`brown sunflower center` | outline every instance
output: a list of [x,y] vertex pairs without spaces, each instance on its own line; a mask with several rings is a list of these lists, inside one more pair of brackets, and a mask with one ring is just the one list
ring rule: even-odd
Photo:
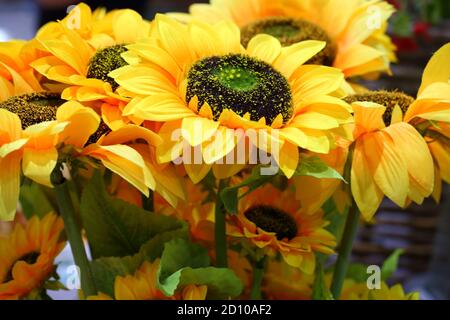
[[114,45],[97,51],[90,61],[88,70],[87,77],[101,80],[106,82],[110,84],[113,90],[117,89],[118,85],[113,78],[109,77],[108,74],[113,71],[128,64],[120,55],[128,50],[124,45]]
[[20,262],[18,261],[23,261],[28,264],[30,265],[35,264],[40,254],[41,253],[37,252],[33,251],[33,252],[28,253],[25,255],[16,260],[14,264],[12,265],[10,269],[7,273],[4,280],[1,282],[5,283],[10,281],[13,280],[12,270],[15,263]]
[[26,94],[18,96],[14,96],[0,103],[0,108],[5,109],[17,115],[20,119],[22,123],[22,128],[25,129],[30,126],[36,124],[46,121],[51,121],[56,119],[56,112],[58,107],[62,105],[65,101],[61,99],[59,94],[45,92],[37,93]]
[[386,107],[386,109],[383,115],[383,120],[386,126],[390,125],[392,117],[392,112],[397,104],[401,110],[403,115],[405,114],[409,107],[414,101],[414,98],[401,92],[393,91],[371,91],[366,93],[360,94],[351,95],[343,99],[348,103],[352,103],[357,101],[372,102],[377,103]]
[[242,117],[248,113],[252,121],[257,121],[264,117],[267,124],[271,124],[280,113],[284,123],[291,118],[293,111],[292,93],[287,79],[279,72],[267,63],[248,56],[237,54],[227,54],[229,55],[207,57],[195,63],[188,72],[186,100],[190,101],[195,95],[198,99],[200,108],[206,101],[211,108],[214,119],[217,120],[224,109],[230,109]]
[[244,213],[245,217],[252,222],[258,227],[267,232],[275,232],[278,240],[283,240],[281,239],[287,238],[290,240],[297,236],[298,229],[296,221],[287,213],[282,210],[269,206],[263,205],[259,205],[247,209]]
[[[57,109],[67,101],[61,99],[59,93],[41,92],[39,93],[33,93],[10,97],[10,98],[0,103],[0,109],[5,109],[17,115],[21,121],[22,129],[25,129],[33,125],[48,121],[56,120]],[[111,131],[107,125],[102,121],[98,129],[89,139],[88,144],[91,143],[96,142],[102,135]]]
[[255,21],[241,28],[241,42],[246,47],[251,39],[258,34],[268,34],[277,38],[283,46],[287,46],[306,40],[316,40],[325,41],[327,44],[323,50],[310,59],[307,63],[331,66],[332,65],[336,55],[336,46],[326,32],[320,27],[312,23],[302,19],[284,18],[276,18],[268,18]]

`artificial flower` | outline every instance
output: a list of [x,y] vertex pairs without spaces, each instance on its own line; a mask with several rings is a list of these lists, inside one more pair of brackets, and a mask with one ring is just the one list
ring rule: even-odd
[[61,233],[63,230],[63,220],[52,213],[50,213],[40,219],[36,216],[32,217],[24,226],[17,223],[11,233],[5,238],[0,237],[0,300],[9,299],[17,299],[24,298],[34,290],[41,288],[44,284],[52,275],[55,270],[54,260],[65,246],[65,241],[61,241]]
[[[63,102],[58,95],[46,93],[36,93],[9,98],[0,104],[0,164],[2,168],[0,172],[0,195],[2,199],[0,206],[0,219],[5,220],[13,220],[19,195],[21,173],[40,184],[51,187],[50,176],[57,163],[58,157],[58,146],[62,143],[70,144],[79,148],[83,146],[97,129],[100,120],[97,114],[92,110],[83,106],[76,102]],[[78,129],[83,126],[83,130]]]
[[340,69],[344,72],[346,78],[360,76],[371,76],[375,73],[390,72],[389,63],[395,60],[394,51],[395,47],[386,33],[387,21],[395,10],[388,2],[377,0],[368,1],[360,0],[274,0],[211,0],[209,4],[194,4],[189,7],[190,15],[179,13],[173,15],[177,18],[186,21],[197,19],[211,23],[215,23],[222,20],[232,20],[241,28],[243,45],[247,45],[253,36],[263,33],[272,35],[278,38],[284,46],[305,40],[317,40],[326,41],[327,47],[313,58],[309,62],[333,66]]
[[279,252],[288,265],[298,268],[309,275],[315,271],[315,253],[334,254],[333,248],[336,244],[335,237],[325,228],[329,222],[323,220],[323,211],[307,212],[300,207],[299,202],[295,200],[295,191],[291,187],[282,191],[269,184],[261,187],[242,198],[239,204],[239,211],[237,215],[229,217],[227,233],[231,236],[247,240],[256,247],[263,250],[266,255],[273,256]]
[[411,200],[419,204],[434,191],[435,200],[440,198],[441,180],[449,181],[449,169],[450,149],[449,145],[450,129],[449,125],[450,121],[450,65],[447,58],[450,53],[450,43],[438,50],[428,63],[424,71],[420,88],[416,99],[399,92],[389,92],[379,91],[347,97],[347,102],[353,102],[355,113],[355,134],[356,144],[352,167],[352,192],[358,206],[367,219],[371,217],[379,205],[384,194],[401,207],[405,207]]
[[[246,151],[249,144],[257,150],[268,152],[288,178],[294,174],[299,160],[299,147],[322,153],[328,153],[331,142],[329,131],[351,120],[348,104],[330,95],[338,89],[343,81],[343,74],[338,70],[330,67],[302,64],[326,46],[322,41],[305,41],[283,48],[277,39],[268,35],[260,35],[251,40],[247,49],[241,47],[239,28],[231,22],[222,22],[213,26],[197,21],[185,25],[164,15],[156,15],[153,38],[126,47],[130,50],[122,55],[129,65],[114,71],[110,74],[123,89],[135,96],[124,110],[124,115],[162,123],[159,133],[165,142],[157,149],[159,162],[176,161],[180,155],[187,173],[195,183],[201,180],[212,167],[216,177],[222,178],[230,176],[242,169],[252,156],[252,152]],[[226,156],[235,156],[233,161],[227,160]],[[239,146],[247,148],[239,151]],[[240,156],[242,161],[236,161]]]
[[[127,64],[120,54],[126,51],[125,45],[135,42],[148,34],[150,29],[148,22],[144,21],[138,13],[128,9],[118,10],[108,13],[104,17],[98,18],[99,13],[93,16],[88,5],[80,4],[71,11],[67,17],[58,23],[54,22],[44,26],[36,36],[39,49],[47,54],[46,55],[29,63],[35,70],[47,78],[54,81],[62,87],[62,98],[68,100],[76,100],[80,102],[89,102],[90,106],[100,111],[103,120],[111,129],[115,130],[133,121],[127,117],[122,117],[122,111],[128,100],[124,95],[117,91],[119,85],[107,75],[112,71]],[[71,21],[76,18],[79,19],[79,26],[72,26]],[[79,14],[78,18],[73,16]]]

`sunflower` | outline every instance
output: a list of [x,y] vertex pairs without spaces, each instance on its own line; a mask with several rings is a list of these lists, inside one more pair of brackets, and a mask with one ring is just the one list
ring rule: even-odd
[[[116,300],[206,300],[207,286],[199,286],[190,284],[185,286],[173,296],[169,297],[157,288],[157,282],[159,263],[159,258],[153,262],[144,262],[134,275],[119,276],[115,278],[114,289],[114,298]],[[88,297],[89,300],[112,300],[114,299],[101,292],[100,295]]]
[[241,28],[243,45],[247,45],[254,36],[261,33],[272,35],[278,38],[282,45],[289,45],[305,40],[318,40],[327,42],[326,48],[308,62],[332,66],[341,69],[347,78],[359,76],[370,76],[382,72],[390,72],[389,63],[396,60],[394,52],[395,48],[390,39],[386,34],[387,20],[394,11],[393,7],[385,1],[375,0],[368,1],[362,0],[262,0],[211,0],[209,4],[194,4],[189,7],[190,14],[175,13],[175,17],[183,21],[189,21],[194,18],[211,23],[215,23],[222,20],[232,20]]
[[315,254],[319,252],[326,254],[334,253],[333,248],[336,244],[335,237],[325,229],[328,223],[323,218],[323,212],[319,211],[312,213],[306,212],[300,207],[299,202],[294,200],[295,192],[291,187],[282,191],[268,184],[243,197],[240,203],[239,213],[235,216],[230,215],[227,232],[231,237],[244,238],[268,255],[280,254],[288,265],[298,268],[304,272],[310,274],[314,272],[315,264]]
[[[363,282],[357,281],[351,278],[347,278],[344,280],[342,292],[339,299],[342,300],[419,300],[419,292],[405,293],[403,288],[401,284],[396,284],[391,287],[389,287],[383,280],[380,284],[380,288],[369,289],[367,283]],[[328,272],[325,276],[325,282],[328,287],[331,283],[332,279],[332,274]]]
[[66,17],[57,22],[50,22],[40,28],[37,33],[39,38],[54,39],[59,39],[64,37],[64,32],[60,26],[66,27],[75,31],[94,48],[101,48],[107,46],[112,46],[118,43],[131,43],[140,38],[147,36],[150,30],[151,23],[146,20],[136,11],[129,9],[118,9],[107,12],[104,8],[98,8],[93,11],[86,3],[80,3],[70,9]]
[[[156,15],[153,38],[126,47],[130,50],[122,55],[129,65],[114,71],[109,75],[125,90],[135,96],[124,110],[124,115],[162,123],[159,133],[165,142],[157,149],[159,162],[169,162],[183,155],[186,172],[195,183],[199,181],[213,168],[214,174],[220,178],[233,175],[249,161],[250,152],[238,153],[237,157],[242,157],[242,162],[235,161],[229,166],[226,157],[234,154],[240,145],[246,147],[248,142],[258,149],[270,153],[286,176],[291,177],[296,169],[299,158],[299,147],[327,154],[331,145],[329,130],[351,120],[348,104],[330,95],[339,88],[343,80],[343,75],[339,70],[328,67],[302,64],[322,49],[326,43],[318,41],[305,41],[283,48],[276,38],[266,35],[254,37],[246,50],[240,45],[240,32],[237,26],[230,22],[222,22],[213,26],[196,21],[185,25],[164,15]],[[180,139],[173,137],[180,132]],[[189,157],[194,153],[194,161]]]
[[408,107],[404,114],[403,121],[407,122],[414,126],[424,136],[434,160],[436,172],[435,179],[435,187],[434,196],[437,201],[440,198],[441,180],[450,183],[450,65],[448,57],[450,56],[450,42],[439,49],[433,56],[428,63],[423,73],[421,86],[418,91],[417,97]]
[[434,198],[439,199],[441,179],[448,181],[450,150],[449,146],[450,100],[449,89],[450,65],[447,59],[450,53],[450,43],[437,51],[425,68],[420,89],[416,99],[400,92],[375,91],[346,97],[347,102],[351,102],[355,112],[355,149],[352,162],[351,183],[353,197],[366,219],[372,218],[384,195],[403,208],[412,201],[420,204],[434,191]]
[[420,294],[417,292],[405,293],[403,288],[399,283],[389,288],[389,286],[385,282],[381,282],[381,289],[375,289],[369,290],[368,297],[369,300],[420,300]]
[[55,270],[54,263],[54,259],[65,246],[65,242],[60,239],[61,232],[63,231],[63,220],[54,214],[50,213],[41,219],[35,216],[28,221],[25,226],[20,224],[16,224],[11,234],[4,238],[0,238],[0,300],[9,299],[17,299],[25,297],[34,290],[39,289],[52,274]]
[[[115,130],[131,122],[130,118],[122,116],[122,111],[126,104],[128,99],[118,91],[118,85],[108,74],[112,71],[127,64],[120,55],[127,50],[125,45],[132,43],[148,34],[150,29],[148,22],[144,21],[139,14],[131,10],[117,10],[108,14],[103,18],[97,19],[98,14],[92,17],[89,7],[84,4],[80,4],[71,11],[66,19],[45,26],[36,35],[37,47],[47,54],[30,64],[35,70],[47,78],[57,83],[63,89],[62,98],[68,100],[76,100],[82,102],[89,102],[91,106],[101,111],[103,121],[112,129]],[[74,14],[80,14],[80,25],[76,27],[70,25]]]

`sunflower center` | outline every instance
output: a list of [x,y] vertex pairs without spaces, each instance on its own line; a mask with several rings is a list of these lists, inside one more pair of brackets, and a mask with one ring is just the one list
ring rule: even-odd
[[383,115],[383,120],[386,126],[390,125],[392,117],[392,113],[395,106],[398,105],[401,110],[403,115],[405,114],[409,107],[414,101],[414,98],[401,92],[393,91],[372,91],[367,93],[351,95],[343,99],[348,103],[352,103],[358,101],[372,102],[377,103],[386,107],[386,109]]
[[3,283],[9,282],[9,281],[13,280],[12,270],[15,263],[20,262],[18,261],[23,261],[28,264],[30,265],[35,264],[40,254],[38,253],[40,252],[30,252],[16,260],[15,262],[6,275],[4,281],[3,279]]
[[263,205],[259,205],[250,208],[245,211],[244,214],[246,218],[254,223],[258,227],[267,232],[275,232],[278,240],[283,240],[281,239],[287,238],[290,240],[297,236],[298,228],[295,220],[287,213],[279,209],[269,206]]
[[5,109],[17,115],[20,119],[22,123],[22,128],[25,129],[32,125],[46,121],[51,121],[56,119],[56,114],[57,108],[65,102],[64,100],[60,99],[60,95],[53,93],[44,92],[40,93],[36,93],[26,94],[18,96],[14,96],[0,103],[0,108]]
[[[0,103],[0,109],[5,109],[17,115],[21,121],[22,129],[25,129],[33,125],[48,121],[56,120],[57,109],[67,101],[61,99],[59,94],[47,92],[41,92],[39,93],[33,93],[10,97],[10,98]],[[96,132],[90,137],[87,144],[96,142],[102,135],[110,132],[110,129],[102,120]]]
[[284,18],[274,17],[276,18],[268,18],[255,21],[241,28],[241,42],[246,47],[251,39],[258,34],[268,34],[278,39],[283,46],[287,46],[306,40],[316,40],[325,41],[327,44],[323,50],[310,59],[307,63],[325,65],[331,66],[332,65],[336,55],[336,48],[333,42],[326,32],[320,27],[312,23],[302,19]]
[[236,54],[209,57],[196,62],[188,72],[186,100],[190,101],[195,95],[199,99],[199,108],[206,102],[212,109],[213,118],[217,120],[224,109],[230,109],[242,117],[248,113],[251,120],[256,121],[264,117],[268,126],[281,114],[284,124],[291,118],[293,111],[293,106],[291,90],[286,78],[267,63],[247,56]]
[[119,68],[127,65],[127,63],[121,56],[122,53],[128,51],[124,45],[115,45],[100,50],[93,56],[89,64],[87,75],[88,78],[92,78],[101,80],[110,84],[113,90],[117,89],[118,85],[113,78],[109,77],[108,74],[113,71]]

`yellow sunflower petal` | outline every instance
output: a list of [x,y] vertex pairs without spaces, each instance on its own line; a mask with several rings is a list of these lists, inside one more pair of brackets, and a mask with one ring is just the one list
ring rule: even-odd
[[259,34],[250,40],[247,47],[247,50],[250,55],[262,60],[270,64],[272,64],[281,53],[281,45],[279,41],[275,38],[266,34]]
[[443,82],[448,83],[450,75],[450,63],[449,59],[450,53],[450,43],[448,43],[440,48],[432,57],[425,68],[423,73],[421,85],[419,91],[420,96],[421,92],[431,84],[435,82]]
[[395,145],[391,137],[384,132],[379,131],[374,133],[366,134],[363,138],[364,150],[366,158],[368,164],[374,180],[383,193],[394,202],[401,207],[405,206],[409,188],[409,178],[407,168],[407,164],[400,151]]
[[40,184],[50,187],[52,187],[50,176],[57,163],[58,155],[56,148],[52,148],[46,149],[41,150],[26,148],[23,154],[22,166],[23,174],[27,177],[31,179]]
[[434,184],[434,167],[432,158],[426,142],[420,134],[410,125],[406,123],[401,122],[390,126],[384,130],[390,135],[394,142],[396,149],[401,153],[407,164],[409,174],[415,181],[425,192],[422,196],[425,197],[429,196],[433,190]]
[[383,194],[376,184],[373,178],[373,172],[370,171],[370,168],[364,153],[364,146],[362,141],[358,140],[357,139],[353,155],[351,174],[351,188],[353,197],[359,209],[366,221],[370,221],[378,208],[383,198]]
[[322,50],[325,46],[327,42],[312,40],[306,40],[281,49],[281,53],[274,63],[276,69],[281,72],[289,79],[301,65],[307,61],[316,54]]
[[5,157],[0,158],[0,199],[1,197],[0,206],[0,221],[10,221],[14,218],[16,211],[18,200],[20,188],[20,163],[21,157],[20,153],[15,152]]

